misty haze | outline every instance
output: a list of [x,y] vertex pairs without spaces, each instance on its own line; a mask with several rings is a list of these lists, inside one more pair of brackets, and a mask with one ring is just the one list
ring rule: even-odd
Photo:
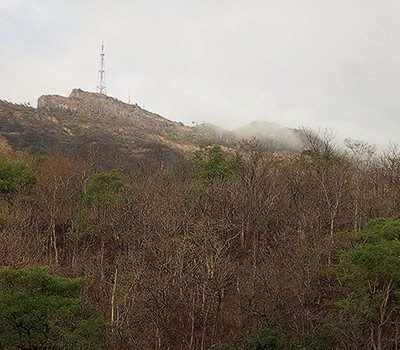
[[91,1],[0,0],[0,350],[47,350],[396,350],[400,349],[400,167],[398,83],[400,79],[400,3],[395,1],[261,0],[180,1],[140,0]]

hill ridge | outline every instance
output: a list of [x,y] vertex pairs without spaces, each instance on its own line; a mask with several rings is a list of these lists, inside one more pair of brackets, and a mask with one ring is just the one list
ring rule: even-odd
[[[179,153],[184,154],[192,151],[199,146],[212,143],[232,148],[242,138],[248,139],[256,137],[267,146],[278,151],[297,151],[300,147],[300,142],[292,142],[298,135],[295,130],[266,122],[254,122],[247,125],[256,125],[255,130],[248,126],[243,127],[231,132],[217,126],[208,123],[195,126],[188,126],[180,122],[172,121],[158,114],[149,111],[135,104],[129,104],[112,97],[97,93],[84,91],[80,89],[73,89],[68,97],[57,95],[43,95],[38,98],[37,108],[21,104],[20,105],[0,100],[0,138],[11,147],[18,150],[25,150],[31,153],[38,149],[61,148],[80,148],[79,151],[91,147],[103,147],[107,145],[110,154],[124,153],[128,157],[147,156],[162,149],[164,153],[171,153],[175,156]],[[272,124],[287,140],[279,140],[273,138],[277,135],[267,130]]]

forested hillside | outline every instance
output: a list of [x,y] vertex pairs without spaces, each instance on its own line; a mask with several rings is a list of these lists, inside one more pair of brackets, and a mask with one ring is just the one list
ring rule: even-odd
[[9,151],[0,157],[0,295],[0,348],[9,349],[226,349],[398,349],[400,340],[400,152],[394,147],[381,154],[365,143],[348,141],[345,149],[336,149],[330,140],[309,135],[305,151],[294,154],[275,153],[255,141],[244,141],[229,149],[216,145],[195,147],[183,157],[175,157],[174,161],[123,163],[97,148],[96,161],[91,162],[75,153],[54,149],[31,155]]

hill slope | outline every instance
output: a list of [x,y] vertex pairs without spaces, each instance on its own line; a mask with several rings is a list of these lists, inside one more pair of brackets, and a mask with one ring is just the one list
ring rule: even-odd
[[54,95],[44,95],[39,98],[37,108],[0,101],[0,136],[3,146],[35,153],[45,149],[73,152],[85,158],[101,155],[102,160],[107,159],[123,163],[130,159],[147,161],[150,159],[159,161],[170,160],[179,160],[186,152],[191,151],[202,144],[215,143],[231,147],[242,138],[258,138],[267,145],[278,150],[298,150],[301,146],[300,138],[295,131],[275,124],[255,122],[233,132],[208,124],[192,127],[166,119],[159,115],[148,111],[136,105],[128,104],[108,96],[74,89],[69,97]]

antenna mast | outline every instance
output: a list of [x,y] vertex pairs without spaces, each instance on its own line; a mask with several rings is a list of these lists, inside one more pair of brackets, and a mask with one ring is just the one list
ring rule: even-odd
[[105,57],[104,48],[104,42],[102,41],[101,51],[100,55],[101,59],[100,64],[100,68],[98,72],[98,79],[97,92],[101,94],[106,94],[106,83],[105,74],[104,55]]

